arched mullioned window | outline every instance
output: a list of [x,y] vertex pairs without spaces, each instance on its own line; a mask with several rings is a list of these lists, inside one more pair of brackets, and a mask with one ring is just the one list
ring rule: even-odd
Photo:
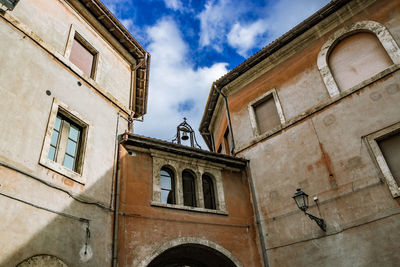
[[203,196],[204,202],[204,207],[207,209],[216,209],[215,192],[213,179],[208,175],[206,174],[205,173],[202,177]]
[[394,64],[400,64],[400,51],[399,47],[385,26],[375,21],[361,21],[340,29],[330,36],[322,47],[318,56],[317,65],[330,96],[333,97],[340,94],[340,92],[350,88],[370,78]]
[[168,168],[166,167],[162,167],[160,174],[161,195],[161,203],[168,204],[175,204],[175,181],[173,172]]
[[184,206],[189,206],[196,207],[196,197],[195,182],[195,178],[193,174],[189,171],[185,170],[182,173],[182,178],[183,194]]

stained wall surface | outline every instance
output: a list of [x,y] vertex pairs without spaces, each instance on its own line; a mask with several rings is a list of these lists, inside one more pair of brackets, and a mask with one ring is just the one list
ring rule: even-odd
[[[124,148],[122,153],[121,180],[119,230],[119,265],[124,266],[138,266],[154,255],[166,244],[178,240],[187,240],[188,245],[193,240],[209,241],[219,245],[228,251],[244,266],[261,266],[257,235],[247,179],[243,171],[226,169],[222,169],[223,186],[227,214],[214,214],[210,212],[202,212],[163,207],[152,205],[153,193],[153,170],[154,166],[151,151],[129,146],[130,156]],[[174,157],[179,160],[182,156],[171,154],[169,159],[174,162]],[[194,166],[197,164],[195,159],[187,158]],[[191,169],[190,164],[187,169]]]
[[[244,75],[224,89],[228,98],[237,155],[250,160],[250,168],[255,187],[263,227],[266,234],[267,251],[271,266],[373,266],[377,265],[394,266],[399,260],[399,233],[400,203],[398,198],[394,198],[364,137],[400,122],[400,77],[399,66],[390,62],[374,73],[341,93],[335,98],[330,96],[317,64],[318,55],[324,43],[337,31],[360,21],[375,21],[386,27],[396,43],[400,44],[400,3],[396,1],[352,1],[344,7],[293,41],[255,68],[253,77]],[[252,131],[247,104],[272,89],[276,89],[286,122],[280,128],[255,136]],[[327,225],[326,234],[297,208],[292,197],[299,187],[310,196],[310,213],[324,219]],[[226,124],[215,124],[212,130],[215,140],[219,140]],[[226,111],[221,107],[214,115],[220,122]],[[366,67],[373,70],[375,62],[370,60]],[[318,197],[318,207],[313,200],[314,196]]]
[[[341,90],[351,89],[350,88],[377,74],[392,65],[393,63],[386,51],[375,35],[371,33],[357,33],[345,39],[337,44],[331,52],[328,59],[331,70],[336,82]],[[363,68],[359,68],[358,66],[363,66]]]
[[113,48],[107,40],[100,34],[98,30],[88,24],[86,20],[80,15],[65,1],[31,0],[27,0],[22,4],[18,4],[12,12],[15,17],[48,44],[58,53],[63,56],[69,58],[67,45],[71,32],[75,31],[79,34],[99,52],[98,57],[96,77],[93,79],[98,85],[115,98],[126,107],[129,107],[130,94],[131,90],[131,67],[127,60]]
[[[0,13],[0,46],[3,51],[0,55],[1,70],[0,75],[0,205],[1,209],[0,242],[0,266],[13,266],[35,255],[53,255],[69,266],[111,266],[112,220],[112,209],[113,181],[117,136],[127,129],[126,115],[124,111],[98,91],[102,88],[128,107],[130,87],[130,72],[127,63],[117,51],[91,26],[84,20],[65,1],[37,1],[25,0],[19,2],[13,11]],[[50,117],[52,106],[55,99],[66,106],[69,110],[78,114],[88,126],[89,135],[86,141],[86,149],[83,161],[82,179],[78,181],[69,178],[39,163],[46,136],[46,131]],[[99,58],[96,82],[91,83],[68,63],[68,58],[61,59],[68,41],[71,24],[98,50]]]

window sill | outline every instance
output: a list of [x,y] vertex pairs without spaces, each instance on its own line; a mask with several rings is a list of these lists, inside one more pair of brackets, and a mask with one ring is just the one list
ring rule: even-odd
[[81,174],[75,172],[49,159],[45,159],[47,160],[40,160],[39,164],[49,169],[69,178],[74,181],[84,185],[86,183],[85,182]]
[[154,201],[150,203],[152,207],[153,206],[165,208],[181,210],[191,211],[195,212],[206,213],[222,215],[227,215],[229,214],[225,211],[221,210],[217,210],[207,209],[199,207],[193,207],[180,205],[174,204],[167,204],[156,202],[154,202]]
[[350,96],[368,86],[379,80],[384,78],[393,73],[400,70],[400,64],[394,64],[381,72],[351,88],[341,92],[337,95],[333,97],[330,97],[318,104],[310,108],[298,115],[293,118],[286,120],[282,125],[268,131],[259,135],[253,135],[250,141],[247,142],[242,145],[240,145],[235,149],[234,154],[237,154],[258,143],[276,134],[314,114],[335,103],[349,96]]

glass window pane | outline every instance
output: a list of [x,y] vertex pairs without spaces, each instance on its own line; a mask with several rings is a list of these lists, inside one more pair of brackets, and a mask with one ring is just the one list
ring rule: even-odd
[[168,196],[170,191],[162,190],[161,191],[161,203],[165,203],[164,204],[168,203]]
[[162,189],[166,189],[170,190],[172,189],[171,186],[171,178],[167,177],[161,176],[161,187]]
[[50,146],[50,148],[48,156],[49,159],[54,161],[55,157],[55,155],[56,149],[54,147]]
[[214,209],[216,208],[214,194],[213,183],[211,179],[207,176],[203,176],[203,181],[202,179],[203,185],[203,191],[204,203],[204,207],[207,209]]
[[57,147],[57,145],[59,134],[57,131],[53,130],[52,136],[51,139],[51,145],[54,145],[52,146]]
[[70,127],[69,138],[77,142],[78,140],[78,138],[80,131],[77,127],[71,124]]
[[60,127],[62,119],[61,118],[57,116],[56,119],[55,123],[54,128],[59,131],[60,129]]
[[167,171],[163,170],[162,169],[160,173],[162,177],[163,176],[168,176],[169,178],[170,175]]
[[67,168],[73,170],[74,170],[74,158],[68,155],[65,155],[64,160],[64,161],[63,165]]
[[196,206],[195,193],[195,191],[194,178],[192,174],[186,171],[185,170],[182,174],[182,181],[183,191],[184,205],[187,206]]
[[185,193],[183,194],[184,200],[184,205],[186,206],[190,206],[194,207],[195,206],[193,198],[193,195],[190,193]]
[[76,154],[76,151],[77,143],[69,139],[68,139],[67,143],[66,152],[67,153],[70,155],[74,156],[75,158]]

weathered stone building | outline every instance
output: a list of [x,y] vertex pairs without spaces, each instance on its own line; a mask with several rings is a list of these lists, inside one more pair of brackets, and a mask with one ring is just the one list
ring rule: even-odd
[[[263,49],[213,84],[199,130],[212,152],[131,134],[132,120],[146,114],[149,56],[99,0],[0,0],[0,67],[0,120],[1,124],[0,161],[0,266],[213,266],[395,266],[399,262],[400,214],[399,199],[400,173],[400,75],[400,2],[388,0],[337,0],[330,3],[308,19]],[[326,228],[319,227],[299,210],[292,198],[298,187],[311,196],[308,212],[325,220]]]
[[119,239],[118,243],[119,253],[119,265],[124,266],[224,266],[228,267],[243,266],[262,266],[262,260],[260,256],[257,234],[246,171],[247,160],[241,159],[145,137],[134,135],[125,135],[121,145],[119,181]]
[[[262,241],[265,261],[271,266],[397,266],[400,259],[399,233],[400,225],[399,189],[400,183],[400,84],[399,64],[400,60],[400,2],[388,0],[339,1],[333,1],[296,27],[260,51],[213,84],[200,128],[211,149],[246,158],[250,163],[250,177],[253,181],[257,216],[262,227]],[[309,212],[326,220],[326,233],[298,209],[292,197],[298,187],[311,196]]]
[[118,136],[128,130],[128,116],[139,117],[146,112],[147,84],[149,58],[147,53],[104,6],[98,0],[50,0],[1,0],[0,23],[0,126],[0,266],[32,265],[47,266],[60,266],[63,262],[69,266],[111,266],[112,261],[114,180],[116,168]]

